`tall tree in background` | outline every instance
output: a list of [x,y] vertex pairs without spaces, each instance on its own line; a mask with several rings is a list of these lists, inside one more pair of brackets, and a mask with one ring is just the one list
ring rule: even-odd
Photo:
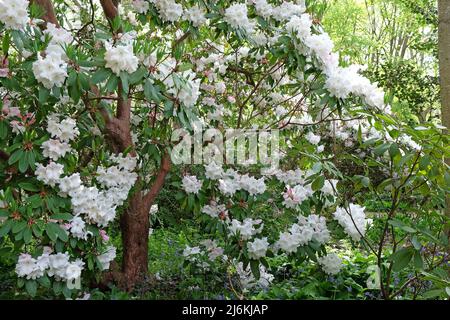
[[[450,1],[446,0],[439,0],[438,6],[439,10],[439,53],[440,75],[441,88],[442,110],[442,124],[448,128],[450,127]],[[446,215],[450,216],[450,198],[447,197]],[[446,159],[447,164],[450,164],[450,158]],[[450,228],[448,228],[448,232],[450,235]]]

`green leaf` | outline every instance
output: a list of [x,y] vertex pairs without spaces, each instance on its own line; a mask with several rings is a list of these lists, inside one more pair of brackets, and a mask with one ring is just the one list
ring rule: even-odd
[[429,164],[430,164],[431,158],[429,155],[425,155],[420,159],[419,166],[420,170],[426,170]]
[[411,240],[411,241],[413,245],[416,250],[420,250],[422,246],[420,242],[417,237],[418,236],[413,236]]
[[51,283],[50,280],[47,275],[45,275],[37,279],[37,280],[39,283],[40,284],[44,287],[49,288],[51,287]]
[[373,149],[374,154],[380,156],[384,154],[390,147],[390,144],[388,143],[384,143],[380,145]]
[[434,289],[429,291],[428,291],[423,294],[423,298],[428,299],[435,298],[441,296],[444,291],[443,289]]
[[25,152],[23,156],[19,159],[19,167],[18,165],[19,170],[21,173],[25,173],[27,170],[29,165],[28,160],[28,153],[30,152]]
[[27,292],[33,297],[36,295],[37,287],[37,282],[33,280],[27,280],[25,283],[25,287]]
[[129,83],[133,85],[136,84],[142,80],[147,73],[148,72],[145,68],[141,67],[129,76]]
[[74,216],[69,213],[64,212],[60,213],[52,214],[51,219],[58,220],[65,220],[67,221],[72,219],[73,217]]
[[40,104],[44,104],[47,101],[50,94],[50,91],[46,88],[42,86],[39,87],[38,96],[38,100]]
[[8,164],[11,165],[15,163],[21,159],[24,155],[24,153],[23,149],[19,149],[12,154],[8,160]]
[[20,184],[19,182],[19,187],[23,189],[24,190],[34,192],[38,192],[40,189],[36,186],[33,184],[29,182],[21,182]]
[[93,84],[97,84],[102,82],[109,78],[112,74],[112,71],[109,69],[99,69],[101,70],[97,70],[93,75],[91,79],[91,81]]
[[13,222],[12,220],[7,220],[0,228],[0,238],[4,237],[11,229]]
[[18,233],[24,229],[27,225],[28,224],[24,221],[17,221],[13,223],[12,231],[14,234]]
[[11,37],[9,32],[5,32],[2,45],[2,49],[3,55],[7,56],[9,50]]
[[323,185],[324,187],[325,177],[321,175],[322,176],[317,177],[313,182],[311,186],[313,191],[316,191],[322,189]]
[[111,74],[111,75],[108,80],[106,84],[106,88],[108,91],[109,92],[114,92],[117,88],[119,79],[115,74]]
[[148,78],[144,86],[144,94],[147,100],[152,101],[159,103],[161,102],[160,94],[159,92],[151,82]]
[[31,228],[27,227],[24,231],[23,234],[23,238],[25,243],[27,244],[31,242],[32,236],[32,232]]
[[55,242],[57,238],[57,234],[54,229],[50,226],[53,223],[50,223],[46,225],[45,228],[46,233],[50,239],[51,240],[54,242]]
[[415,251],[414,256],[414,264],[415,268],[419,270],[423,269],[423,260],[419,251]]
[[403,248],[399,250],[390,256],[389,258],[393,263],[393,271],[398,272],[405,268],[409,263],[411,260],[413,256],[414,251],[409,247],[407,248]]
[[2,140],[6,138],[8,133],[8,126],[6,122],[7,121],[1,120],[0,121],[0,139]]
[[251,260],[250,263],[251,270],[256,280],[259,280],[260,276],[259,261],[255,260]]
[[[49,231],[54,234],[51,235],[54,236],[55,236],[55,240],[51,239],[54,241],[56,240],[56,236],[57,237],[63,241],[65,242],[68,240],[68,236],[65,230],[62,229],[58,224],[54,223],[48,223],[46,227],[46,231]],[[50,237],[49,233],[47,232],[47,233],[49,236]]]
[[122,84],[123,94],[124,96],[128,95],[129,89],[129,77],[128,73],[124,72],[121,72],[120,75],[121,82]]

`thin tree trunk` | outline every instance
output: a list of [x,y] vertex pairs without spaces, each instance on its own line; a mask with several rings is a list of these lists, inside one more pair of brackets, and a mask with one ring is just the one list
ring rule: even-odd
[[[442,116],[442,124],[448,128],[450,128],[450,0],[439,0],[438,4],[439,16],[439,58],[441,90]],[[447,195],[446,204],[446,215],[450,218],[450,197]],[[446,158],[446,163],[450,165],[450,158]],[[450,228],[447,228],[447,233],[450,237]],[[447,133],[449,132],[447,128]]]

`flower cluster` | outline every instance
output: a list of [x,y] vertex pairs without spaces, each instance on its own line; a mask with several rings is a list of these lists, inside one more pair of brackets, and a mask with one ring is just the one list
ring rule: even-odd
[[248,10],[246,4],[238,3],[232,5],[225,10],[224,21],[234,28],[238,29],[242,29],[248,33],[253,33],[255,26],[255,22],[250,21],[248,17]]
[[202,207],[202,212],[213,218],[218,218],[222,220],[226,220],[228,217],[228,210],[227,210],[225,205],[219,205],[214,201],[213,201],[208,205],[206,205]]
[[302,186],[303,185],[298,185],[292,188],[288,186],[286,191],[283,195],[284,201],[283,200],[283,204],[286,208],[290,208],[292,209],[297,208],[297,206],[310,197],[313,193],[313,192],[310,185]]
[[76,126],[75,120],[69,118],[59,121],[59,114],[52,114],[47,117],[47,130],[54,139],[50,139],[46,141],[42,144],[43,154],[44,156],[56,161],[61,157],[64,157],[66,153],[70,152],[72,150],[68,142],[74,141],[79,134],[79,131]]
[[183,13],[183,6],[177,3],[173,0],[152,0],[151,2],[156,6],[160,15],[163,20],[169,22],[173,22],[177,21],[182,17]]
[[45,36],[50,36],[50,41],[45,51],[45,58],[38,54],[38,60],[34,62],[32,67],[36,80],[44,85],[44,88],[51,89],[55,86],[61,88],[67,76],[67,64],[65,60],[67,59],[64,46],[69,45],[73,40],[72,35],[67,31],[49,22],[46,29],[43,33],[42,40],[45,40]]
[[184,14],[184,18],[192,22],[192,26],[199,27],[207,22],[207,19],[203,10],[198,6],[194,6],[186,10]]
[[259,258],[265,257],[269,244],[266,237],[260,239],[258,238],[254,239],[254,241],[250,242],[247,243],[247,249],[249,257],[250,258],[256,260],[261,259]]
[[340,272],[340,271],[342,267],[342,260],[334,253],[330,253],[325,256],[321,257],[318,257],[318,262],[319,264],[322,268],[324,272],[330,275],[334,275]]
[[79,258],[70,263],[70,257],[68,253],[60,253],[52,254],[52,249],[46,246],[42,255],[34,259],[30,254],[24,253],[21,254],[16,265],[16,272],[19,277],[26,277],[26,279],[38,279],[46,274],[51,277],[55,277],[56,280],[73,280],[79,278],[83,269],[84,263]]
[[339,206],[333,214],[335,220],[337,220],[347,234],[355,241],[359,241],[365,234],[368,221],[366,218],[364,210],[365,208],[360,206],[356,204],[350,204],[348,209]]
[[43,84],[44,87],[51,90],[54,86],[61,87],[67,77],[67,63],[63,60],[61,56],[61,52],[58,50],[53,52],[47,52],[45,58],[42,58],[42,56],[38,55],[38,60],[33,63],[32,67],[34,75],[37,81]]
[[[239,234],[241,239],[246,240],[250,239],[253,236],[261,232],[263,228],[264,224],[263,224],[261,219],[259,219],[255,220],[251,218],[247,218],[240,222],[239,220],[233,219],[228,227],[230,233],[234,235],[238,235]],[[256,226],[260,226],[257,229]]]
[[298,223],[292,225],[289,231],[280,233],[279,240],[274,244],[275,249],[280,249],[287,253],[293,253],[297,251],[298,247],[308,244],[310,241],[314,240],[320,244],[323,244],[329,241],[330,235],[326,225],[326,219],[314,214],[307,217],[299,216]]
[[20,30],[24,28],[27,24],[29,20],[27,9],[29,5],[29,0],[0,0],[0,22],[4,23],[6,28],[11,29]]
[[144,0],[133,0],[132,5],[136,12],[143,14],[147,13],[147,12],[149,9],[149,2],[148,2]]
[[196,176],[184,176],[182,180],[182,186],[186,193],[191,193],[198,194],[202,186],[202,181],[198,180]]
[[228,169],[223,176],[223,178],[219,180],[219,185],[218,187],[221,193],[228,196],[232,196],[239,190],[243,190],[247,191],[251,195],[256,195],[264,193],[266,190],[266,186],[264,181],[264,177],[257,179],[248,175],[249,174],[241,175],[232,169]]
[[71,118],[66,118],[59,122],[59,114],[53,114],[47,117],[47,132],[49,132],[52,138],[57,138],[59,141],[67,143],[76,139],[79,134],[79,130],[76,126],[76,121]]
[[105,57],[106,62],[105,67],[110,68],[118,77],[122,71],[126,72],[130,74],[136,71],[138,67],[138,59],[133,52],[133,48],[131,44],[121,44],[114,46],[107,42],[106,41],[105,46],[106,50]]
[[100,255],[98,256],[97,257],[102,266],[102,270],[106,270],[110,268],[110,264],[116,257],[116,248],[113,246],[109,246],[105,249],[107,250]]
[[263,289],[267,289],[271,284],[274,279],[274,276],[268,272],[265,267],[261,264],[259,267],[260,274],[260,278],[257,280],[255,279],[253,274],[249,265],[244,269],[242,261],[236,264],[236,270],[239,277],[240,282],[242,289],[249,290],[257,288]]

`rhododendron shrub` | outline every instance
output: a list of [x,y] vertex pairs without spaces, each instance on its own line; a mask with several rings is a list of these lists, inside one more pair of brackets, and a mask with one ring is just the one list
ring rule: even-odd
[[[441,158],[448,153],[448,138],[437,125],[413,128],[396,120],[383,90],[363,76],[363,66],[347,65],[333,49],[333,42],[314,17],[314,2],[309,6],[303,1],[145,1],[78,1],[76,5],[56,0],[14,1],[0,0],[0,32],[3,64],[0,94],[0,179],[0,239],[3,252],[15,256],[17,283],[32,295],[45,288],[72,298],[94,286],[113,281],[130,291],[148,270],[148,238],[152,206],[167,179],[180,190],[174,197],[185,211],[194,211],[201,241],[183,250],[187,266],[204,270],[220,262],[228,272],[237,274],[243,288],[266,287],[275,279],[270,273],[270,258],[279,254],[299,263],[307,261],[318,265],[320,272],[336,276],[345,265],[336,244],[345,240],[361,250],[376,255],[383,298],[397,294],[390,284],[393,273],[413,263],[418,278],[422,270],[431,271],[443,265],[448,258],[436,255],[449,247],[443,228],[448,222],[442,212],[450,176]],[[171,152],[180,142],[171,135],[181,129],[189,136],[199,126],[224,134],[227,129],[260,130],[259,140],[276,130],[279,136],[280,153],[273,154],[272,165],[249,161],[237,163],[221,155],[208,162],[204,153],[201,164],[171,164]],[[371,214],[364,205],[370,196],[386,204],[385,210]],[[116,251],[110,236],[120,232],[122,241],[121,268],[115,263]],[[218,144],[206,135],[200,143],[205,147]],[[434,245],[434,253],[422,250],[430,242]],[[183,175],[168,173],[176,165]],[[387,239],[393,239],[393,246],[386,246]]]

